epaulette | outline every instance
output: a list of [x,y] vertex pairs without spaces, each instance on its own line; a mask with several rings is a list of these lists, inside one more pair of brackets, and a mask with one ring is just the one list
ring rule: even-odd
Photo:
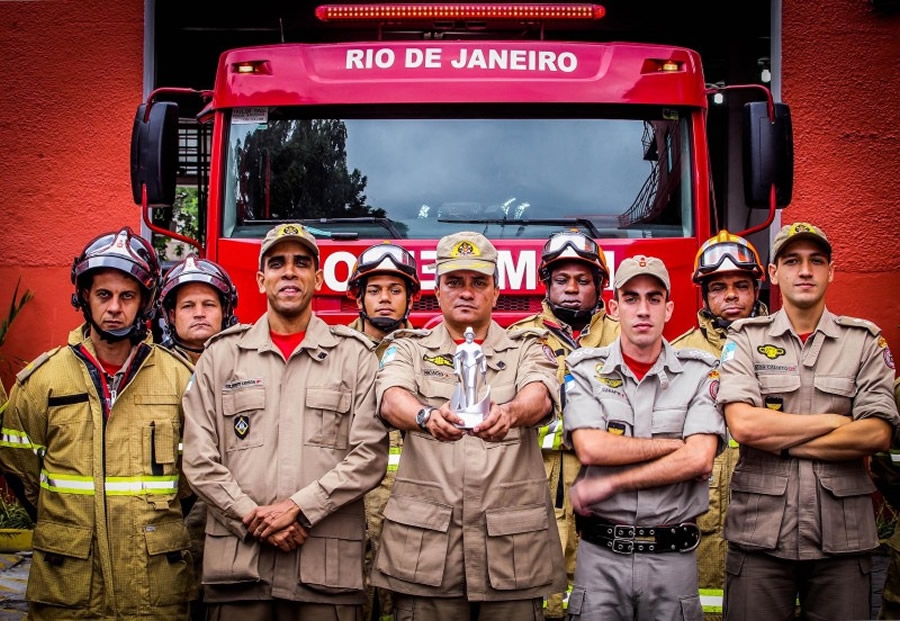
[[431,334],[432,330],[428,329],[415,329],[405,328],[396,330],[390,333],[383,339],[382,343],[396,340],[400,338],[422,338]]
[[540,314],[536,314],[524,318],[517,321],[511,324],[507,327],[507,331],[510,331],[526,329],[519,326],[529,325],[533,325],[540,319]]
[[834,319],[836,323],[842,326],[853,327],[868,329],[873,336],[879,336],[881,333],[881,329],[875,324],[867,320],[855,317],[841,316],[835,316]]
[[27,378],[61,349],[60,345],[48,351],[43,353],[31,362],[16,375],[17,383],[24,383]]
[[607,359],[611,352],[609,345],[602,347],[583,347],[576,350],[567,356],[567,365],[570,367],[581,360],[590,359]]
[[519,328],[517,329],[508,329],[507,336],[511,339],[520,339],[528,337],[533,337],[539,339],[545,338],[549,333],[549,331],[545,329],[533,328]]
[[767,315],[741,319],[734,321],[730,326],[730,330],[738,331],[742,329],[746,326],[757,325],[763,325],[770,324],[774,321],[775,317],[774,315]]
[[194,368],[194,363],[178,351],[157,343],[152,345],[157,349],[162,351],[169,355],[186,366],[189,371],[193,372]]
[[719,359],[705,351],[690,348],[676,349],[673,348],[674,354],[679,360],[699,360],[707,364],[708,366],[713,367],[717,365]]
[[232,326],[213,335],[207,339],[205,346],[208,347],[211,343],[228,335],[236,334],[244,332],[253,327],[253,324],[249,324],[239,323]]
[[365,345],[366,349],[371,351],[375,349],[376,344],[364,334],[354,329],[344,325],[330,325],[329,328],[333,335],[356,339]]

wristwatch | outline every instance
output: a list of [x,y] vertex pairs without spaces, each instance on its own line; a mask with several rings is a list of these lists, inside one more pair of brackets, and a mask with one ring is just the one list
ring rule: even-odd
[[423,432],[430,433],[427,428],[427,424],[430,419],[432,413],[436,408],[432,406],[428,406],[426,405],[419,410],[416,416],[416,423]]

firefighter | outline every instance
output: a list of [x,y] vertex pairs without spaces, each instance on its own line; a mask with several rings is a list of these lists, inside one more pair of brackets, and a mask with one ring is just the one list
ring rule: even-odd
[[728,544],[723,614],[730,621],[791,618],[798,595],[802,617],[812,619],[861,619],[870,617],[872,551],[879,545],[871,495],[875,488],[867,471],[868,456],[889,448],[893,428],[900,423],[892,392],[895,365],[878,327],[865,320],[831,314],[826,307],[825,294],[834,274],[831,244],[820,227],[800,221],[783,227],[775,237],[768,271],[772,284],[780,288],[783,308],[772,315],[734,322],[722,352],[718,398],[731,432],[742,448],[732,479],[724,534]]
[[[873,456],[871,466],[874,482],[886,501],[895,512],[900,512],[900,430],[895,430],[890,453],[880,453]],[[882,593],[882,600],[878,618],[884,620],[893,620],[900,619],[900,528],[895,519],[894,533],[887,542],[889,561]],[[895,404],[900,408],[900,377],[894,381]]]
[[[386,242],[371,246],[362,252],[352,270],[348,282],[348,296],[356,302],[360,316],[348,326],[365,334],[375,346],[375,354],[379,359],[387,345],[384,337],[398,329],[413,328],[408,318],[421,289],[415,259],[407,250],[396,244]],[[382,513],[394,482],[402,448],[402,437],[400,431],[390,431],[390,452],[386,475],[378,487],[367,494],[365,499],[367,523],[366,572],[368,576],[378,546],[383,518]],[[390,592],[382,589],[374,589],[370,586],[367,591],[367,608],[364,612],[364,619],[374,618],[378,621],[390,621],[393,609]]]
[[[722,230],[703,244],[696,255],[694,263],[693,281],[701,290],[703,306],[697,313],[698,326],[673,340],[671,344],[675,349],[692,348],[708,352],[718,358],[727,337],[728,327],[736,320],[768,314],[765,304],[759,300],[760,281],[764,279],[764,272],[756,249],[745,239]],[[739,455],[738,445],[729,437],[728,447],[716,458],[712,475],[709,480],[709,500],[710,510],[697,520],[703,537],[697,550],[700,592],[705,618],[709,621],[721,619],[725,564],[726,544],[722,536],[729,496],[728,491],[732,474]]]
[[[159,315],[163,330],[163,345],[176,352],[195,364],[202,352],[207,339],[238,322],[235,312],[238,301],[237,291],[225,269],[214,262],[193,256],[189,256],[171,267],[163,277],[160,288]],[[196,597],[191,603],[191,618],[195,621],[203,621],[206,617],[206,611],[202,599],[202,563],[207,515],[206,503],[196,498],[185,519],[191,537],[196,591]]]
[[608,348],[582,348],[567,359],[570,376],[566,383],[565,438],[573,446],[584,468],[571,490],[580,536],[575,582],[568,609],[569,621],[641,619],[691,621],[702,620],[695,551],[701,535],[694,520],[708,509],[707,478],[711,472],[715,455],[726,439],[724,419],[714,404],[716,358],[701,351],[673,349],[661,334],[674,309],[668,272],[661,259],[639,255],[623,260],[616,271],[614,295],[609,308],[620,320],[622,334]]
[[[381,417],[393,427],[405,432],[404,451],[392,493],[385,508],[382,535],[371,578],[375,587],[393,590],[395,621],[478,619],[482,621],[541,620],[541,596],[565,588],[562,553],[537,442],[537,426],[556,416],[558,385],[555,376],[556,365],[542,354],[539,332],[527,330],[507,332],[490,318],[498,297],[496,249],[481,233],[461,232],[440,238],[436,254],[436,295],[444,319],[432,330],[400,331],[393,336],[382,357],[376,381]],[[454,355],[470,327],[486,361],[486,380],[491,389],[490,414],[468,431],[459,427],[464,421],[451,410],[450,399],[460,384],[454,370]]]
[[[593,239],[576,230],[553,233],[543,247],[539,276],[545,287],[546,296],[542,303],[542,312],[526,318],[510,326],[509,330],[531,328],[547,330],[547,352],[558,364],[557,378],[562,386],[566,373],[565,360],[573,351],[582,347],[598,347],[610,344],[619,335],[619,324],[606,313],[602,293],[609,280],[609,271],[603,251]],[[554,423],[540,428],[538,435],[564,554],[568,584],[566,593],[550,594],[545,603],[544,614],[546,618],[562,618],[565,614],[573,582],[576,562],[577,535],[569,491],[580,468],[580,463],[572,450],[562,444],[562,413]]]
[[194,380],[184,397],[186,420],[184,458],[186,477],[208,508],[203,574],[204,598],[211,619],[251,621],[319,619],[359,620],[365,598],[363,565],[365,532],[364,495],[378,485],[387,470],[388,432],[375,415],[374,379],[377,363],[365,336],[345,326],[329,326],[312,312],[312,298],[324,282],[315,237],[299,223],[285,223],[268,230],[260,249],[256,284],[267,299],[267,311],[256,323],[232,326],[210,339],[196,366]]
[[158,290],[160,266],[152,246],[128,228],[96,237],[74,261],[70,278],[76,289],[71,301],[83,314],[85,323],[70,333],[67,344],[41,355],[18,374],[3,420],[0,466],[21,482],[26,502],[36,506],[37,518],[33,536],[34,553],[26,592],[30,619],[114,618],[170,620],[186,618],[193,585],[190,543],[178,498],[189,493],[180,476],[179,451],[183,418],[180,401],[191,374],[188,364],[165,349],[149,343],[147,328]]
[[170,267],[163,278],[160,293],[160,315],[163,327],[163,345],[176,351],[195,363],[203,351],[206,340],[220,331],[239,323],[235,312],[238,301],[237,291],[229,275],[221,266],[210,260],[190,256]]

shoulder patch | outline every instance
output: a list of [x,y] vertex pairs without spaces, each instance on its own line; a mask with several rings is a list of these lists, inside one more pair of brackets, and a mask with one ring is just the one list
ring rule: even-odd
[[542,339],[549,334],[548,330],[536,328],[520,328],[518,329],[508,329],[507,334],[513,340],[531,337]]
[[332,334],[338,336],[355,339],[363,343],[368,350],[374,350],[376,345],[364,334],[356,330],[344,325],[331,325],[329,328]]
[[569,354],[566,360],[569,367],[570,368],[576,363],[582,360],[590,359],[605,360],[610,356],[610,347],[606,346],[604,347],[584,347],[576,350]]
[[673,349],[675,357],[681,360],[699,360],[711,367],[716,366],[718,362],[717,358],[706,352],[701,350],[689,348],[685,348],[681,349]]
[[251,328],[254,324],[236,324],[211,336],[206,342],[206,347],[208,347],[211,343],[228,335],[237,334],[245,332]]
[[835,322],[841,326],[852,327],[867,329],[872,335],[878,337],[881,333],[881,329],[875,324],[867,320],[855,317],[841,316],[835,316]]
[[62,347],[58,346],[42,354],[31,362],[16,375],[17,382],[24,383],[28,377],[61,349]]

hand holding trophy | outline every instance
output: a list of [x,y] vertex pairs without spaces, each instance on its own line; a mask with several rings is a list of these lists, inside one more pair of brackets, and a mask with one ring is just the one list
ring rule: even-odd
[[[460,381],[451,398],[450,406],[453,413],[463,420],[462,429],[471,429],[483,421],[490,413],[490,387],[486,382],[486,373],[487,367],[484,353],[480,345],[474,341],[475,334],[471,327],[467,327],[464,333],[465,342],[458,345],[453,358],[454,362],[454,371]],[[479,399],[482,385],[486,389],[483,397]]]

